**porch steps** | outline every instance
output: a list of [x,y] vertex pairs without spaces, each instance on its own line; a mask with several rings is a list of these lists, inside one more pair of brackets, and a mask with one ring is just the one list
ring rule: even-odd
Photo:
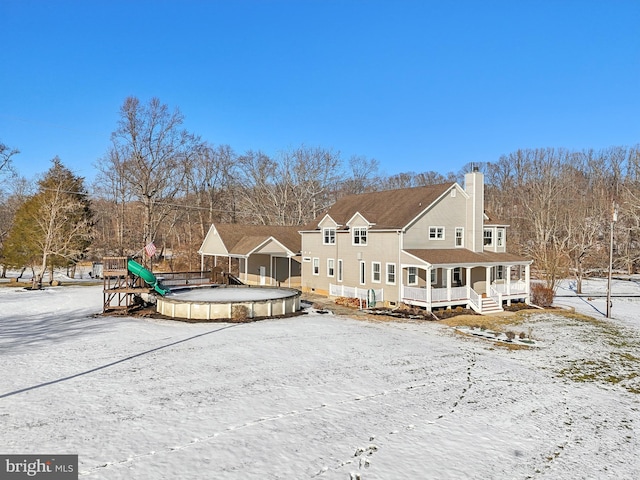
[[490,297],[485,297],[487,298],[482,298],[482,314],[489,314],[487,315],[498,313],[504,311],[502,307]]

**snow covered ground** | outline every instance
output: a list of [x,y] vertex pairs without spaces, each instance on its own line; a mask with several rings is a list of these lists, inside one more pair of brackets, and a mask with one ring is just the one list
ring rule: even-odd
[[[143,318],[98,316],[102,300],[101,286],[64,286],[37,291],[0,287],[0,442],[2,454],[79,454],[80,478],[93,479],[386,479],[640,479],[640,299],[614,299],[613,320],[603,318],[604,298],[559,297],[558,302],[595,317],[598,321],[581,321],[547,313],[536,314],[513,330],[530,332],[543,347],[511,351],[488,341],[459,334],[439,323],[362,321],[311,312],[298,317],[243,324],[192,324]],[[616,281],[613,291],[640,294],[639,283]],[[585,291],[602,294],[603,281],[590,281]],[[572,295],[570,282],[564,283],[558,293]]]

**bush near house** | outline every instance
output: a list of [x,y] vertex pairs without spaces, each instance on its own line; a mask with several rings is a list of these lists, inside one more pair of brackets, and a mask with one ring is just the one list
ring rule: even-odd
[[531,288],[532,303],[535,305],[546,308],[551,306],[553,302],[554,298],[554,293],[553,289],[547,287],[541,284],[533,284]]

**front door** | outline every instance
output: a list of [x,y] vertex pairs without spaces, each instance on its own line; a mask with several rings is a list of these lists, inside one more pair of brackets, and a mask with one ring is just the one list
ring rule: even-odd
[[264,266],[260,266],[259,269],[260,281],[259,279],[260,285],[265,285],[266,283],[266,267]]

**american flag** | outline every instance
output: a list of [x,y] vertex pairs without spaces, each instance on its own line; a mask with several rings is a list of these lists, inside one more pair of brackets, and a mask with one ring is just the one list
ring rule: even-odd
[[152,257],[155,253],[157,249],[153,242],[151,242],[145,246],[144,249],[148,257]]

